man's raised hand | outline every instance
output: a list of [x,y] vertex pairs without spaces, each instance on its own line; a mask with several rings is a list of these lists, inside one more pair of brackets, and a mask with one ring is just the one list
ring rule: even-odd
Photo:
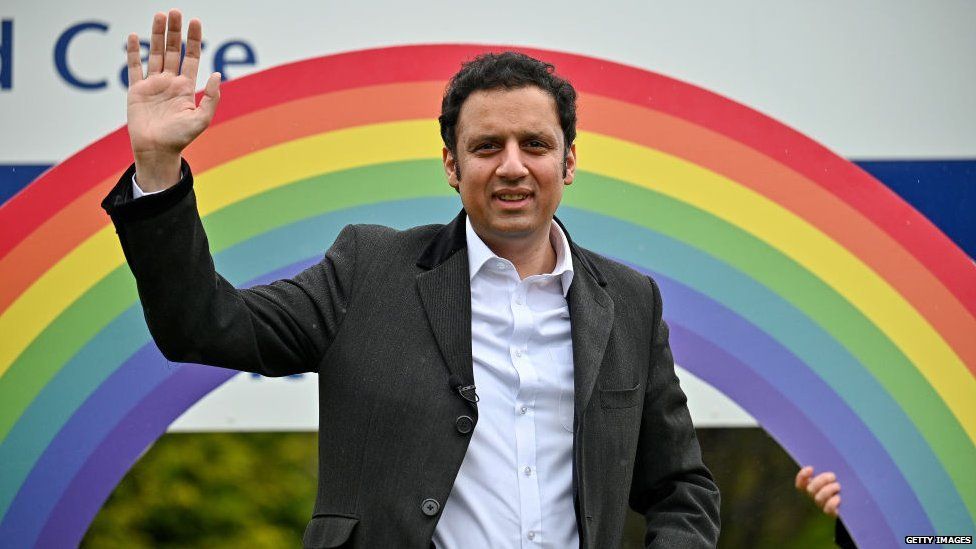
[[147,192],[158,191],[175,185],[180,179],[180,157],[182,150],[207,128],[213,118],[219,99],[220,73],[211,73],[205,88],[205,94],[198,106],[195,102],[194,92],[201,52],[202,28],[199,20],[193,18],[188,25],[185,57],[180,68],[182,13],[174,9],[167,14],[156,13],[153,20],[147,73],[143,73],[138,36],[134,33],[129,35],[127,41],[127,60],[129,84],[127,107],[127,124],[136,166],[136,178],[141,189]]

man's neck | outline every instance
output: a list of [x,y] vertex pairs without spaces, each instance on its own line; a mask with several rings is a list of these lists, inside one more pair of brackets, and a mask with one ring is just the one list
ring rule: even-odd
[[551,228],[545,232],[523,239],[491,239],[479,234],[483,242],[498,256],[508,260],[514,265],[521,280],[533,275],[551,273],[555,268],[557,256],[550,239]]

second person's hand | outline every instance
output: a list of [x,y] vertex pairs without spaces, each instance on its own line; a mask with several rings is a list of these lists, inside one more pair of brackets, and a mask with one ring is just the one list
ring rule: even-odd
[[828,471],[814,476],[814,469],[810,466],[805,466],[796,474],[795,485],[797,489],[807,494],[816,505],[827,515],[837,517],[841,500],[840,492],[841,486],[833,472]]

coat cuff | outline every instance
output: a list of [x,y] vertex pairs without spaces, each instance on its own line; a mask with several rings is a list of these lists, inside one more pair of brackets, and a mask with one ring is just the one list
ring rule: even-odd
[[193,177],[189,166],[185,159],[181,159],[181,169],[182,177],[176,185],[160,192],[134,199],[132,192],[132,183],[135,172],[134,163],[129,167],[106,197],[102,201],[101,206],[112,219],[113,223],[117,225],[124,223],[153,217],[173,207],[189,194],[193,185]]

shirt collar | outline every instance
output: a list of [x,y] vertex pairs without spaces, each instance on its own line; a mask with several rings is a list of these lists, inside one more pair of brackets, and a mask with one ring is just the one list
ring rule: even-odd
[[[551,222],[550,231],[550,242],[556,253],[556,260],[554,269],[550,274],[560,276],[564,298],[567,294],[573,280],[574,272],[570,246],[567,238],[558,223]],[[469,263],[469,280],[474,278],[486,263],[490,260],[498,257],[483,241],[474,230],[469,217],[465,217],[466,235]]]

